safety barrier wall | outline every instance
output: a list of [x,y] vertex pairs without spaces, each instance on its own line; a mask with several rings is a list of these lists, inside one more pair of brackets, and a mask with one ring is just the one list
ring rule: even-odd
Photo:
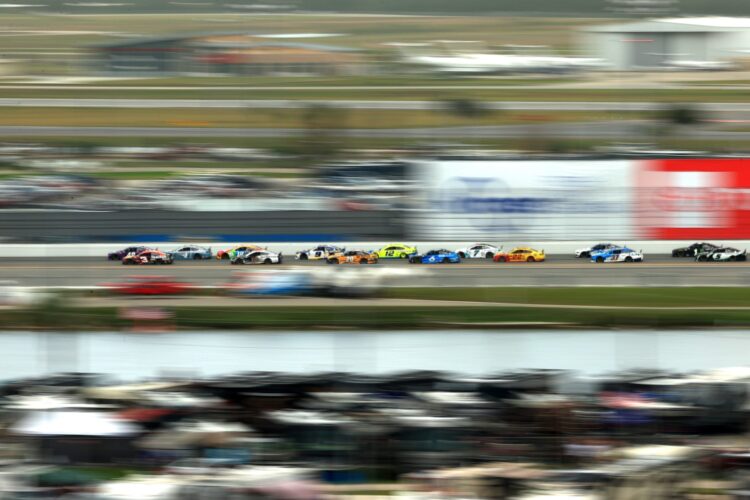
[[246,241],[286,242],[293,241],[340,241],[374,239],[399,239],[403,237],[404,223],[400,214],[386,211],[351,212],[317,211],[258,211],[224,212],[144,210],[107,212],[49,211],[0,211],[0,241],[13,242],[63,243],[82,242],[174,242],[197,239],[217,242]]
[[[108,252],[122,248],[126,244],[116,241],[108,243],[41,244],[8,244],[0,245],[0,258],[76,258],[80,257],[105,259]],[[275,252],[281,252],[288,259],[292,258],[297,251],[313,248],[323,242],[319,241],[298,242],[294,243],[259,240],[217,243],[217,242],[186,241],[182,243],[192,243],[211,248],[215,254],[217,250],[230,248],[239,243],[250,243],[257,244]],[[589,247],[595,241],[513,241],[489,241],[507,250],[520,246],[529,246],[544,251],[550,255],[574,255],[575,250]],[[693,240],[647,241],[638,240],[630,241],[613,239],[613,243],[625,245],[644,252],[648,261],[649,254],[670,254],[672,249],[689,246]],[[433,249],[441,249],[456,250],[467,247],[476,242],[468,241],[416,241],[410,240],[406,242],[415,246],[421,253]],[[354,250],[376,250],[385,246],[392,241],[331,241],[324,242]],[[180,246],[177,242],[144,241],[143,245],[167,251],[176,249]],[[737,240],[730,243],[741,249],[750,249],[750,240]]]
[[684,159],[546,160],[435,160],[414,162],[412,173],[416,188],[408,210],[388,210],[357,212],[311,210],[219,211],[134,210],[109,212],[61,211],[0,211],[0,241],[52,243],[97,242],[177,242],[195,239],[218,242],[247,241],[283,242],[379,241],[390,240],[523,242],[589,241],[732,240],[750,239],[750,158],[689,158]]

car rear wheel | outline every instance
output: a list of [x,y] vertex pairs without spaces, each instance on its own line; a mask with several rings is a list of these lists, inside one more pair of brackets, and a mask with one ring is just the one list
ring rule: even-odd
[[527,262],[535,262],[535,258],[533,256],[529,256],[527,259]]
[[459,252],[458,254],[461,259],[466,258],[466,254],[462,252]]
[[736,261],[736,257],[735,256],[731,256],[727,259],[730,261]]
[[485,256],[486,259],[492,259],[494,257],[493,253],[489,252],[487,252]]
[[604,258],[602,257],[597,257],[595,261],[598,263],[602,263],[604,262]]
[[272,260],[270,258],[266,258],[264,261],[264,264],[272,264]]
[[220,258],[223,260],[225,260],[229,259],[229,257],[227,253],[223,253],[225,254],[222,254]]
[[199,254],[194,254],[193,256],[193,260],[201,260],[202,258],[203,257]]
[[633,258],[629,256],[625,258],[625,262],[629,263],[632,262],[633,262]]
[[299,255],[299,260],[308,260],[308,255],[304,253]]

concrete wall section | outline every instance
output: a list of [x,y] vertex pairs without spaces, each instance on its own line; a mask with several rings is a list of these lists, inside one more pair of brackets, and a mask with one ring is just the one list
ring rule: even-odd
[[63,243],[70,242],[162,242],[200,239],[210,241],[267,241],[271,242],[300,241],[398,239],[403,235],[403,219],[399,213],[382,211],[364,212],[306,211],[189,212],[143,210],[139,211],[93,212],[61,211],[3,211],[0,221],[0,241],[11,242]]

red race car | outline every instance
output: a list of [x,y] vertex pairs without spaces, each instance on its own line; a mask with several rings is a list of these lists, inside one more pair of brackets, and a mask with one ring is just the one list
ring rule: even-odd
[[192,284],[172,279],[173,278],[162,276],[135,276],[125,281],[117,283],[106,283],[102,284],[113,292],[121,294],[138,295],[172,295],[186,293],[195,289]]

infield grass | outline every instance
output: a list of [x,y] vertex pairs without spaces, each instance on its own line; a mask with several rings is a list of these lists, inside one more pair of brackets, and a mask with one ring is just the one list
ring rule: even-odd
[[514,112],[488,111],[472,117],[458,116],[447,111],[393,110],[327,110],[317,113],[315,117],[310,117],[310,111],[302,109],[175,109],[89,108],[0,107],[0,125],[35,126],[105,126],[183,127],[187,128],[196,127],[322,128],[335,129],[355,128],[360,129],[390,129],[394,128],[533,124],[543,122],[569,122],[648,118],[650,113],[628,112],[571,111],[549,112]]
[[732,287],[645,287],[499,287],[485,288],[397,288],[387,289],[385,295],[391,298],[503,303],[576,306],[653,308],[684,307],[708,308],[713,307],[747,307],[750,313],[750,288]]

